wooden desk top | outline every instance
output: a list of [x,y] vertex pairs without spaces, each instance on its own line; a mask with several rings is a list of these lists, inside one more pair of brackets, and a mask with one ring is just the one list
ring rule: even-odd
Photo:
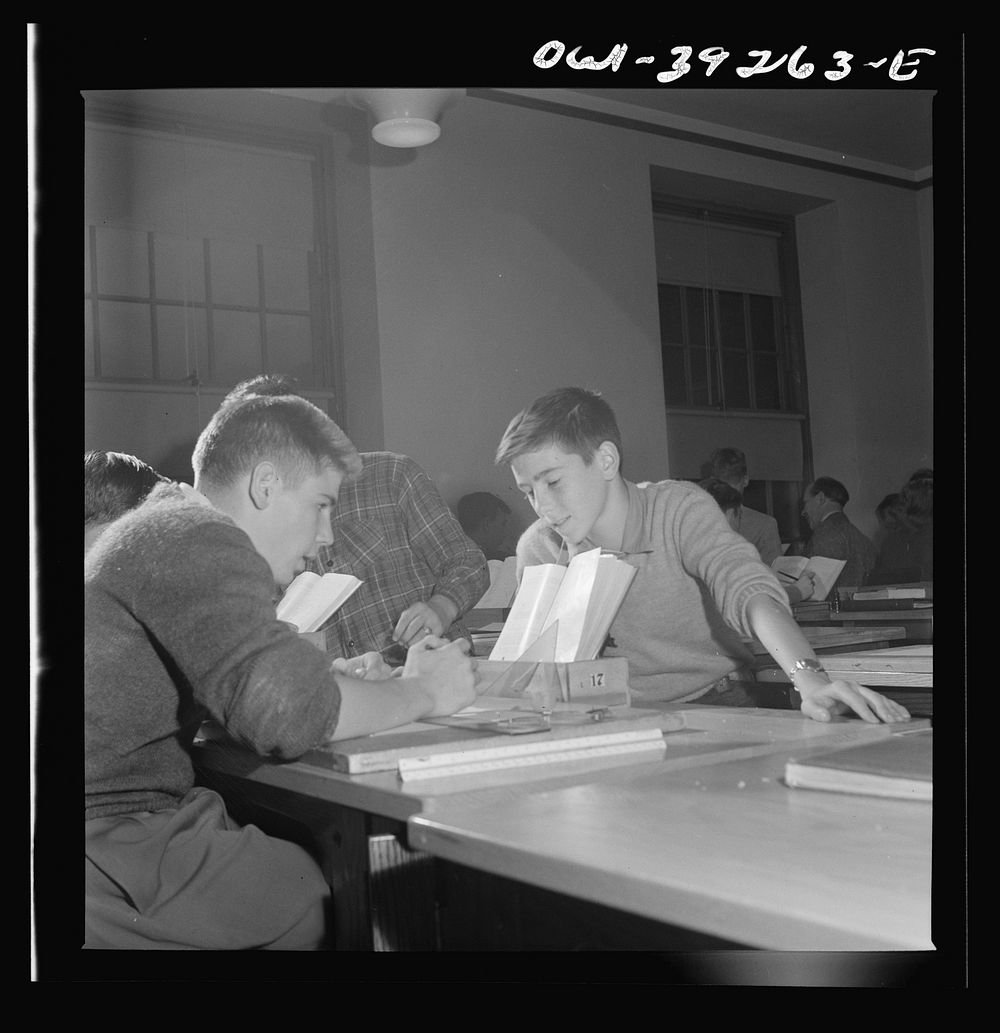
[[[823,656],[823,666],[832,677],[849,679],[863,685],[929,688],[933,686],[933,646],[929,644],[897,647],[854,653],[839,653]],[[787,675],[779,669],[771,668],[755,672],[758,681],[788,682]]]
[[931,804],[789,788],[782,782],[785,760],[818,751],[819,741],[809,748],[804,741],[763,754],[682,769],[634,770],[628,777],[527,794],[486,807],[460,797],[410,821],[410,845],[451,861],[756,947],[783,950],[931,950]]
[[[806,639],[815,650],[841,649],[848,647],[869,644],[877,645],[905,640],[907,631],[901,626],[892,627],[882,626],[871,628],[851,628],[818,626],[801,628]],[[747,640],[747,645],[755,656],[771,657],[766,648],[756,640]]]
[[202,741],[195,744],[195,766],[240,780],[241,792],[252,793],[254,784],[294,794],[306,808],[334,804],[401,821],[419,813],[432,813],[461,794],[473,794],[484,803],[594,781],[615,782],[641,771],[679,770],[731,759],[759,756],[796,744],[821,743],[839,745],[888,736],[892,728],[841,717],[829,723],[812,721],[797,711],[645,704],[684,721],[683,730],[668,732],[666,755],[653,760],[615,757],[601,758],[403,783],[395,771],[350,776],[310,762],[308,756],[292,762],[281,763],[266,759],[228,741]]
[[896,610],[848,610],[834,611],[831,607],[827,613],[822,610],[794,612],[797,623],[844,623],[859,622],[893,624],[912,622],[933,622],[933,607],[931,607]]

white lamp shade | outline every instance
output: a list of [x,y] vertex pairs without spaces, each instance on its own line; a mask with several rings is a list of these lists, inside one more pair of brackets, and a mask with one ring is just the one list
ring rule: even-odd
[[443,88],[435,89],[369,88],[348,90],[348,96],[351,102],[370,111],[376,121],[371,133],[376,142],[393,147],[416,147],[431,143],[441,134],[438,121],[443,110],[465,92],[461,89]]

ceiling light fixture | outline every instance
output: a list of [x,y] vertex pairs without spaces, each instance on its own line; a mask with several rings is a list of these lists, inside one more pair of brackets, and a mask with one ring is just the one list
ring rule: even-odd
[[348,97],[352,104],[369,111],[375,120],[371,135],[375,141],[386,146],[404,148],[421,146],[434,142],[440,135],[439,119],[444,109],[464,95],[465,89],[445,88],[424,89],[420,88],[361,88],[348,90]]

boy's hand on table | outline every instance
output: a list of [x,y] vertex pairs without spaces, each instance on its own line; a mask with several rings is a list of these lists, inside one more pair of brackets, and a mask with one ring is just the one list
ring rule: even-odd
[[332,661],[332,666],[334,670],[354,678],[374,681],[387,679],[397,674],[402,668],[394,668],[387,664],[379,652],[372,651],[349,659],[337,658]]
[[867,687],[843,680],[821,680],[813,675],[799,675],[797,686],[802,698],[800,709],[807,716],[815,720],[828,721],[835,714],[852,711],[869,723],[893,723],[908,720],[910,715],[907,709],[900,704]]
[[424,716],[447,716],[475,702],[475,661],[468,655],[470,647],[465,638],[451,642],[432,636],[425,636],[417,644],[410,647],[402,676],[403,680],[413,679],[414,685],[428,697],[432,709]]

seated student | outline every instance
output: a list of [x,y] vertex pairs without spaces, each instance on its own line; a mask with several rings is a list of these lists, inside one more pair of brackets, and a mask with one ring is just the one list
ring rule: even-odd
[[[718,504],[731,528],[739,534],[742,497],[739,491],[726,482],[718,478],[707,478],[699,482],[699,486],[709,493]],[[791,604],[809,599],[813,595],[815,588],[815,573],[806,569],[793,585],[782,585]]]
[[546,562],[567,563],[575,553],[599,547],[618,554],[638,571],[610,629],[617,653],[628,658],[632,693],[640,706],[643,700],[719,702],[737,706],[741,701],[731,678],[753,660],[740,636],[755,637],[765,646],[801,695],[803,713],[823,722],[846,705],[869,722],[905,720],[907,710],[868,688],[828,677],[790,613],[787,596],[753,547],[729,527],[713,499],[697,485],[680,481],[634,484],[621,474],[622,443],[613,411],[600,394],[580,388],[561,388],[544,395],[512,419],[497,449],[496,462],[510,464],[516,483],[540,518],[523,533],[517,549],[518,566]]
[[93,450],[85,453],[85,556],[109,524],[139,504],[156,484],[168,480],[146,463],[132,455],[118,452]]
[[[471,643],[471,635],[460,619],[480,599],[489,586],[489,570],[481,551],[471,542],[425,472],[408,456],[383,451],[360,453],[363,468],[357,480],[344,485],[333,517],[334,541],[321,547],[308,568],[322,574],[328,570],[356,575],[363,584],[321,629],[326,635],[327,651],[345,659],[377,651],[389,665],[404,662],[407,648],[427,634],[453,640],[463,638]],[[275,374],[257,376],[235,387],[222,403],[251,394],[295,394],[298,390],[290,378]]]
[[[780,534],[776,520],[771,516],[753,509],[745,505],[741,505],[739,524],[734,529],[756,547],[765,565],[770,566],[777,557],[782,554]],[[742,494],[750,482],[746,457],[742,450],[730,446],[713,450],[708,465],[709,475],[727,483]]]
[[456,711],[475,700],[473,666],[466,644],[428,636],[410,650],[400,677],[363,681],[335,672],[328,657],[275,617],[275,598],[331,538],[330,514],[342,485],[360,473],[361,462],[351,442],[323,412],[301,397],[249,397],[220,408],[199,437],[193,456],[195,485],[161,484],[139,505],[109,527],[85,559],[85,947],[130,949],[316,949],[324,946],[329,889],[315,860],[301,847],[234,823],[218,793],[194,785],[191,746],[203,718],[211,717],[234,739],[261,755],[287,760],[321,744]]
[[880,537],[876,565],[869,577],[869,584],[879,584],[933,580],[933,470],[921,469],[914,472],[899,492],[886,497],[880,505],[881,510],[889,498],[893,500],[887,511],[880,515],[884,530]]
[[811,528],[811,534],[800,552],[805,556],[821,556],[846,561],[832,588],[847,586],[860,586],[867,583],[876,560],[875,544],[853,524],[842,510],[850,498],[846,486],[831,477],[818,477],[805,490],[802,512]]
[[456,516],[466,535],[479,546],[487,560],[503,560],[514,553],[509,550],[507,539],[510,525],[511,511],[507,503],[492,493],[484,492],[475,492],[464,495],[457,503]]

